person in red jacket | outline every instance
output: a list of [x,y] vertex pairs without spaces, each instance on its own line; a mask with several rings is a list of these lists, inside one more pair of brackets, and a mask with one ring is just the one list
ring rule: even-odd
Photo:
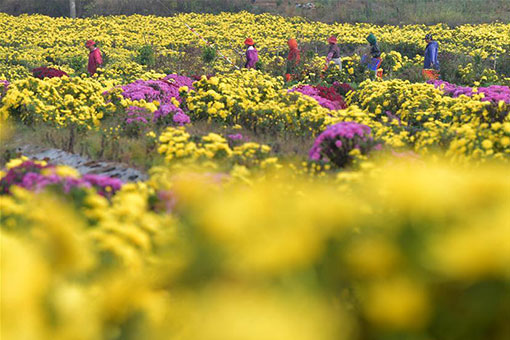
[[296,39],[290,39],[288,42],[289,50],[290,48],[289,53],[287,59],[287,71],[285,77],[287,82],[291,81],[295,76],[296,71],[298,64],[299,66],[300,58],[300,53]]
[[88,67],[88,72],[91,76],[95,74],[97,72],[97,68],[103,64],[102,56],[100,50],[96,47],[96,43],[92,40],[88,40],[86,43],[86,47],[90,50],[89,56]]

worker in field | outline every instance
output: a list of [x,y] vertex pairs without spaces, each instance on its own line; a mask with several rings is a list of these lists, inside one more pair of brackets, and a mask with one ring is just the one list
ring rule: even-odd
[[379,45],[378,45],[376,36],[371,32],[366,39],[369,44],[369,49],[368,54],[363,55],[362,59],[362,63],[367,65],[368,69],[373,72],[376,77],[382,78],[382,71],[380,68],[382,63],[381,52]]
[[88,40],[85,45],[89,49],[90,53],[89,52],[88,68],[88,72],[91,76],[95,74],[96,74],[97,70],[103,63],[102,56],[100,51],[96,44],[97,43],[92,40]]
[[258,52],[255,46],[254,40],[251,38],[247,38],[245,41],[245,46],[247,47],[246,54],[246,61],[245,68],[251,69],[255,69],[257,63],[259,59]]
[[287,59],[287,68],[285,77],[287,82],[288,82],[295,78],[296,76],[296,71],[301,59],[300,54],[300,53],[296,39],[291,39],[288,41],[289,51]]
[[326,60],[326,65],[325,69],[327,69],[328,68],[330,63],[332,62],[336,64],[340,69],[341,71],[342,67],[342,61],[340,53],[340,49],[337,43],[338,42],[336,37],[335,36],[331,36],[328,40],[329,48]]
[[424,68],[422,74],[425,80],[435,80],[439,79],[439,71],[440,67],[438,59],[438,42],[434,40],[432,34],[428,34],[424,37],[427,44],[425,51]]

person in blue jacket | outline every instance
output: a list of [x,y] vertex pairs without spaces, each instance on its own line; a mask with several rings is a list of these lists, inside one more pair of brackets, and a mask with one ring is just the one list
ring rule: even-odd
[[427,45],[425,50],[424,67],[423,74],[425,78],[429,80],[438,78],[440,66],[438,58],[438,46],[439,48],[438,42],[434,40],[432,34],[427,34],[425,38]]

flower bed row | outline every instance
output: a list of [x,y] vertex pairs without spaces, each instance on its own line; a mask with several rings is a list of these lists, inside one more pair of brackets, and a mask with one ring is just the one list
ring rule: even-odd
[[506,104],[510,104],[510,86],[504,86],[494,85],[487,87],[478,87],[476,88],[459,86],[454,84],[449,83],[444,81],[437,80],[428,82],[445,93],[455,98],[464,95],[470,97],[477,95],[483,95],[479,100],[486,101],[498,104],[502,102]]
[[81,176],[75,169],[64,166],[57,166],[49,164],[43,161],[33,161],[26,159],[18,159],[9,163],[7,168],[7,172],[0,177],[0,195],[5,194],[9,194],[13,186],[20,187],[29,190],[39,192],[49,187],[60,190],[67,194],[75,190],[92,189],[100,195],[104,197],[110,197],[116,193],[121,188],[123,183],[117,179],[105,176],[88,174]]

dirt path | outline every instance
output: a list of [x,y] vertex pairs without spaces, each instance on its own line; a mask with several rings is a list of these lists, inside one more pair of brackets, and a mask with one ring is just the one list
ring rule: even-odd
[[94,174],[107,176],[120,179],[124,182],[133,182],[144,181],[148,179],[147,174],[135,169],[127,167],[122,164],[110,162],[96,162],[81,156],[63,151],[63,150],[33,146],[28,145],[18,148],[18,152],[32,159],[41,160],[45,160],[51,164],[60,165],[66,165],[75,168],[82,174]]

